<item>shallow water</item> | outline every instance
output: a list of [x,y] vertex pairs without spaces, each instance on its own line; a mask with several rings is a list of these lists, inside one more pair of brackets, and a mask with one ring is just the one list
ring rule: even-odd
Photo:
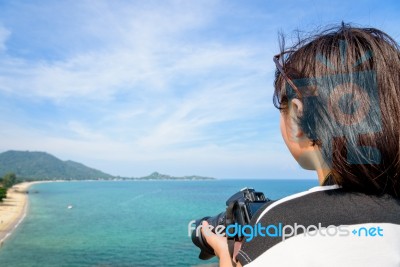
[[217,180],[215,181],[159,181],[67,182],[38,184],[31,187],[31,192],[38,191],[29,195],[29,210],[26,218],[0,250],[0,266],[39,266],[43,267],[54,266],[192,266],[211,263],[216,261],[202,261],[197,258],[199,250],[192,243],[188,235],[188,222],[208,215],[212,216],[224,211],[226,199],[245,186],[249,186],[265,193],[272,200],[301,191],[317,185],[317,181],[307,180]]

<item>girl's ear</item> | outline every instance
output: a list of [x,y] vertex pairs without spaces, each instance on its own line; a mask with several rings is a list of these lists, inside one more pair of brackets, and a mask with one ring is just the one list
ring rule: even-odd
[[303,106],[302,102],[298,99],[297,100],[296,98],[291,100],[290,115],[291,118],[290,121],[292,127],[291,128],[293,132],[292,133],[294,137],[299,138],[303,137],[304,134],[298,124],[298,119],[303,116]]
[[298,99],[294,98],[296,99],[292,99],[291,104],[292,102],[292,111],[293,111],[295,116],[298,118],[302,117],[303,113],[303,106],[302,102]]

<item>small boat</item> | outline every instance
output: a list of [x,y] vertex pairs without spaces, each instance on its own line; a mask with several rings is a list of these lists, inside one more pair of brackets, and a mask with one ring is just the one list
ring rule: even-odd
[[67,207],[68,209],[72,209],[74,207],[72,205],[68,205]]

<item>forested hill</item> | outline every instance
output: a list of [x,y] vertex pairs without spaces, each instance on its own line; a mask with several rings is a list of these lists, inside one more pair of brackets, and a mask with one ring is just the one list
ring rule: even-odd
[[15,151],[8,151],[6,152],[0,153],[0,177],[1,177],[10,172],[15,173],[19,179],[34,180],[58,180],[56,179],[68,180],[73,179],[73,180],[108,179],[114,178],[113,176],[73,161],[63,161],[47,153],[43,152]]

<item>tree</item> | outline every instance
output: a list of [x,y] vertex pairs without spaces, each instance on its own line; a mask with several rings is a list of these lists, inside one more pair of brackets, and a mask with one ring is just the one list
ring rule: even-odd
[[4,198],[6,198],[7,193],[7,189],[3,187],[0,187],[0,202],[2,202]]
[[7,173],[3,178],[3,185],[6,189],[12,187],[16,182],[17,178],[15,174],[16,173]]

